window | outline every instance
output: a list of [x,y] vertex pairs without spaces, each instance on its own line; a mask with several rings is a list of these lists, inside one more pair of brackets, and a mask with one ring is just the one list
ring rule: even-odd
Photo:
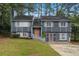
[[66,22],[59,22],[59,27],[67,27],[68,25],[68,23]]
[[26,33],[23,33],[23,36],[26,36]]
[[61,33],[59,34],[60,36],[60,40],[67,40],[67,33]]
[[53,27],[53,22],[46,22],[44,23],[45,27]]
[[28,33],[23,33],[24,38],[25,37],[28,37]]
[[47,22],[47,26],[51,26],[51,23],[49,22]]
[[30,26],[30,22],[19,22],[19,27],[29,27]]
[[19,22],[14,22],[15,27],[19,27]]

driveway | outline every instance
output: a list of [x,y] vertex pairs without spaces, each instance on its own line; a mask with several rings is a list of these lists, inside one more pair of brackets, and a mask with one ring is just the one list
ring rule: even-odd
[[49,45],[61,55],[64,56],[79,56],[79,45],[77,43],[76,45],[71,43],[49,43]]

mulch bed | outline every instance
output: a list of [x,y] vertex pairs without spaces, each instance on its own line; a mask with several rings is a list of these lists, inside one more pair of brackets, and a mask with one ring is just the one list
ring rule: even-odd
[[71,43],[74,44],[79,45],[79,40],[72,40]]
[[10,38],[9,37],[1,36],[0,34],[0,43],[4,43],[9,40],[6,40]]

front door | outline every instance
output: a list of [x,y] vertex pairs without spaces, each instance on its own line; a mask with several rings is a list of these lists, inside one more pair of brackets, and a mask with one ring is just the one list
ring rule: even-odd
[[53,41],[54,37],[53,39],[53,33],[49,33],[49,37],[48,35],[49,39],[49,42],[53,42],[54,40]]
[[35,38],[39,38],[40,37],[40,33],[41,33],[39,28],[35,28],[34,31],[34,36]]

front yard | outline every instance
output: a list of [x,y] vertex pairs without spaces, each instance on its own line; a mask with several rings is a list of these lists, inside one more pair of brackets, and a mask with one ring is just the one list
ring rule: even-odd
[[6,38],[2,39],[0,39],[0,56],[54,56],[52,55],[56,56],[60,55],[59,54],[51,48],[48,44],[41,42],[37,40],[33,40],[21,39],[16,39],[10,38],[12,39],[8,38],[4,39]]

